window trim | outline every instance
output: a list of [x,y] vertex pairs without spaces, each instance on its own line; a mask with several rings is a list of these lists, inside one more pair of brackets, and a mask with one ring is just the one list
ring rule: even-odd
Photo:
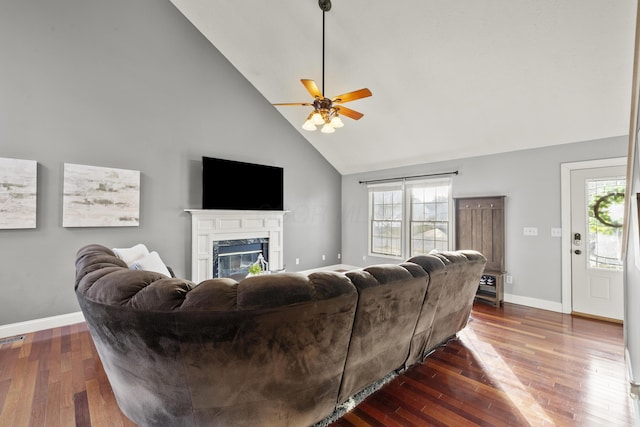
[[[406,232],[406,222],[404,217],[406,209],[406,200],[405,180],[400,181],[392,181],[381,183],[372,183],[367,185],[368,189],[368,216],[367,221],[368,225],[367,250],[367,256],[390,259],[393,260],[402,260],[405,252],[404,243],[404,236]],[[383,189],[388,191],[401,190],[402,194],[402,210],[400,242],[400,250],[401,254],[397,256],[395,255],[378,253],[372,251],[373,245],[372,237],[373,210],[373,193]]]
[[[412,187],[429,186],[435,186],[439,184],[446,183],[448,187],[447,244],[447,250],[451,250],[453,244],[454,232],[454,207],[452,189],[453,180],[451,176],[445,177],[422,178],[409,181],[406,179],[367,184],[368,190],[368,229],[367,256],[400,261],[407,259],[411,256],[411,238],[410,233],[412,218],[412,196],[411,191]],[[401,255],[398,256],[373,252],[372,230],[373,216],[373,193],[382,189],[394,189],[402,191],[401,248]]]

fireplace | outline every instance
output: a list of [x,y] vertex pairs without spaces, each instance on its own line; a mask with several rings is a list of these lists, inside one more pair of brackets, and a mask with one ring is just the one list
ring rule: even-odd
[[[254,211],[186,209],[192,219],[192,249],[191,280],[197,284],[207,279],[231,275],[239,277],[243,272],[234,273],[214,271],[216,263],[218,271],[221,265],[226,269],[229,263],[229,271],[242,270],[249,261],[253,255],[245,254],[239,257],[229,256],[225,259],[226,255],[236,252],[251,252],[259,250],[254,248],[238,250],[233,248],[227,249],[230,244],[219,242],[245,242],[252,245],[258,243],[264,257],[268,262],[270,271],[284,270],[283,257],[283,224],[285,211]],[[218,246],[217,253],[219,259],[220,251],[230,251],[223,255],[223,260],[214,261],[214,245]]]
[[248,272],[248,267],[252,264],[258,261],[260,254],[268,263],[268,254],[269,238],[255,238],[253,239],[240,239],[213,241],[213,277],[244,277]]

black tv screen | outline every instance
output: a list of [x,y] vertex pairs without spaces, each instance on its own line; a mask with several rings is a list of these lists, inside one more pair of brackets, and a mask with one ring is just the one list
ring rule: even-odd
[[202,162],[203,209],[252,210],[284,210],[283,168],[279,167],[256,164],[209,157],[203,157]]

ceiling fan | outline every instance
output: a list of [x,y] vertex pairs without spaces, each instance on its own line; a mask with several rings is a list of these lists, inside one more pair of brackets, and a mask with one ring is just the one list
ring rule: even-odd
[[314,108],[305,121],[302,128],[309,131],[315,131],[317,125],[323,125],[321,132],[326,133],[333,133],[335,129],[343,126],[340,115],[356,120],[362,118],[363,114],[343,106],[342,104],[348,102],[367,97],[372,95],[371,91],[367,88],[349,92],[329,98],[325,97],[324,92],[325,42],[325,13],[331,9],[331,0],[318,0],[319,7],[323,11],[322,32],[322,90],[320,90],[314,80],[308,79],[301,79],[302,83],[314,99],[312,102],[294,103],[282,103],[272,104],[275,106],[311,106]]

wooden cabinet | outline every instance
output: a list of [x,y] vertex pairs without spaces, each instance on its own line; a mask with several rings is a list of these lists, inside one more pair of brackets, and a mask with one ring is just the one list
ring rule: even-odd
[[504,297],[505,257],[504,243],[505,233],[505,222],[504,218],[505,196],[489,196],[485,197],[474,197],[454,198],[455,206],[455,249],[472,249],[481,252],[487,259],[487,264],[475,298],[487,301],[497,306],[502,304]]

